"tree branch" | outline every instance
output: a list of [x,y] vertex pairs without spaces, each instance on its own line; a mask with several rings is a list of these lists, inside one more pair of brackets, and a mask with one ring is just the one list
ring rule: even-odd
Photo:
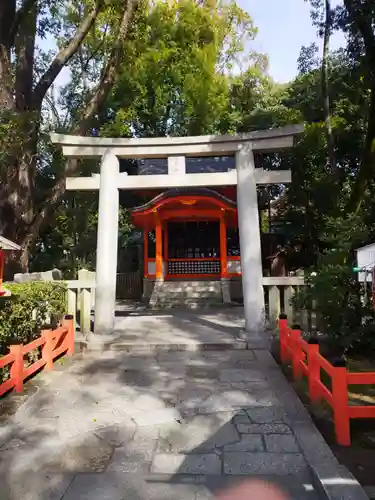
[[82,135],[87,133],[94,115],[104,102],[114,84],[123,53],[123,43],[127,35],[130,22],[139,0],[128,0],[119,28],[117,37],[115,41],[105,68],[100,81],[93,95],[83,111],[78,115],[79,123],[73,133]]
[[375,39],[375,35],[372,26],[371,21],[371,17],[367,15],[369,13],[361,11],[358,7],[357,3],[352,0],[344,0],[344,5],[350,17],[354,22],[363,39],[367,57],[369,58],[369,62],[374,63]]
[[95,48],[87,59],[84,65],[82,63],[83,71],[87,71],[89,64],[97,55],[98,54],[100,49],[104,46],[105,39],[107,35],[108,27],[108,25],[106,25],[104,29],[103,35],[100,42],[96,48]]
[[46,93],[58,75],[67,63],[75,54],[84,40],[94,23],[104,4],[104,0],[96,0],[95,5],[91,12],[88,13],[77,30],[75,34],[66,47],[60,50],[46,71],[42,76],[36,86],[33,94],[34,104],[36,107],[40,106],[43,99]]
[[[126,38],[131,19],[135,10],[138,6],[139,0],[128,0],[122,17],[117,35],[107,63],[100,81],[92,97],[83,111],[80,115],[81,120],[76,126],[71,133],[76,134],[86,134],[90,127],[93,116],[99,109],[105,100],[111,90],[117,75],[123,52],[123,43]],[[66,161],[64,176],[58,180],[46,200],[42,208],[29,228],[27,239],[23,244],[30,246],[40,232],[42,228],[47,222],[50,215],[60,203],[65,190],[66,177],[70,176],[77,171],[79,163],[77,159],[70,159]]]

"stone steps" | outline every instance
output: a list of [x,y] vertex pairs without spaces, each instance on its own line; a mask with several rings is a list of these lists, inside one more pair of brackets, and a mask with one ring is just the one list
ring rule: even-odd
[[[191,291],[193,292],[187,291],[166,291],[161,291],[158,297],[168,299],[173,299],[177,297],[180,299],[208,299],[212,298],[214,299],[218,298],[218,293],[215,291]],[[221,298],[221,291],[220,293],[220,300]]]
[[154,290],[149,304],[154,308],[187,307],[192,309],[212,307],[222,305],[223,301],[221,286],[221,282],[209,280],[205,281],[189,280],[181,281],[166,281],[157,285]]
[[108,346],[108,349],[112,351],[123,351],[135,355],[143,355],[167,352],[201,352],[206,351],[210,352],[215,351],[243,351],[249,349],[248,344],[246,341],[239,339],[231,342],[220,342],[182,343],[163,343],[119,342],[115,342]]

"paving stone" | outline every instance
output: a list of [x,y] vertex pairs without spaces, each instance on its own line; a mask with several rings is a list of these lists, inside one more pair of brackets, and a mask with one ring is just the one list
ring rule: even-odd
[[126,369],[121,373],[121,377],[124,384],[125,382],[128,386],[137,387],[141,387],[143,388],[151,386],[154,379],[151,375],[147,370],[135,369]]
[[256,423],[287,422],[288,422],[288,418],[284,410],[280,408],[273,408],[263,407],[261,408],[247,408],[245,409],[251,420]]
[[237,390],[227,390],[222,392],[218,392],[208,398],[197,408],[197,412],[203,414],[218,411],[226,411],[246,407],[261,407],[274,406],[275,401],[278,401],[277,397],[273,394],[268,394],[264,391],[248,392]]
[[295,438],[292,434],[269,434],[265,435],[265,439],[266,447],[267,451],[277,453],[287,452],[288,453],[295,453],[300,451],[298,444]]
[[107,469],[108,472],[117,472],[121,471],[121,473],[147,473],[151,464],[153,455],[153,448],[142,448],[131,446],[132,447],[120,448],[116,448]]
[[5,444],[0,448],[0,458],[2,452],[11,451],[16,450],[25,446],[25,441],[17,437],[15,437],[11,439]]
[[246,413],[242,415],[237,415],[234,417],[233,418],[233,423],[238,426],[238,425],[243,424],[251,424],[251,422],[249,417]]
[[[21,441],[12,443],[9,447],[0,449],[0,474],[15,474],[21,476],[26,473],[36,473],[48,464],[58,454],[64,449],[65,443],[56,436],[52,437],[48,436],[39,435],[39,441],[29,442],[25,441],[21,445]],[[33,434],[33,430],[30,428],[30,434]]]
[[217,360],[222,362],[225,361],[229,362],[234,365],[238,360],[256,360],[254,351],[248,350],[241,351],[243,350],[236,351],[230,350],[227,351],[219,352],[217,351],[205,352],[204,355],[205,358]]
[[15,474],[10,471],[8,475],[4,476],[0,475],[1,491],[0,496],[2,500],[61,500],[67,490],[73,479],[73,475],[67,474],[49,474],[42,471],[34,472],[28,471],[23,474]]
[[139,492],[143,500],[196,500],[196,496],[199,490],[195,484],[183,484],[169,483],[158,481],[147,480],[141,488]]
[[195,379],[218,379],[219,374],[219,370],[218,369],[205,366],[188,366],[186,369],[186,373],[187,377],[191,377]]
[[172,408],[166,408],[162,409],[158,409],[153,411],[132,411],[132,417],[138,426],[145,426],[147,427],[153,425],[167,424],[169,423],[171,424],[181,419],[181,414],[176,409]]
[[255,434],[247,434],[242,436],[240,440],[236,443],[224,446],[224,451],[231,452],[261,452],[265,450],[263,439],[261,435]]
[[209,397],[213,390],[197,387],[195,383],[193,386],[183,388],[177,393],[176,398],[176,402],[179,408],[195,408],[200,405],[203,401]]
[[136,426],[133,422],[131,426],[128,422],[126,425],[113,425],[100,427],[95,430],[95,435],[104,440],[112,447],[118,447],[122,446],[132,440],[136,431]]
[[245,369],[250,368],[254,366],[254,360],[250,359],[240,359],[235,362],[235,367],[238,369]]
[[220,381],[219,387],[223,390],[239,390],[248,392],[264,390],[270,390],[272,386],[270,385],[268,381],[264,380],[263,381],[251,382],[234,381],[230,382],[224,382]]
[[156,356],[158,363],[164,366],[164,364],[171,363],[175,364],[180,363],[180,365],[186,365],[192,359],[194,359],[194,354],[189,352],[183,351],[175,351],[171,352],[167,351],[165,352],[158,352]]
[[212,451],[227,444],[233,443],[238,441],[240,437],[235,427],[230,421],[223,424],[210,416],[197,416],[169,430],[160,431],[160,438],[158,444],[158,451],[169,453],[198,453]]
[[76,476],[67,492],[64,496],[64,500],[177,500],[195,500],[199,487],[194,484],[179,484],[166,482],[162,480],[157,481],[147,478],[146,480],[135,474],[124,474],[111,472],[107,472],[102,474],[81,474]]
[[152,411],[158,410],[165,409],[165,405],[163,401],[158,397],[148,394],[142,394],[138,397],[132,401],[132,406],[138,410],[147,411]]
[[80,436],[95,432],[96,428],[105,425],[118,422],[120,419],[116,419],[115,415],[109,408],[106,413],[100,412],[100,411],[93,413],[91,412],[88,414],[84,412],[80,413],[78,410],[72,414],[68,412],[62,411],[59,418],[56,420],[55,427],[55,431],[62,440],[76,439]]
[[[118,364],[118,368],[122,370],[139,370],[140,367],[144,367],[146,369],[150,367],[155,368],[158,366],[157,362],[156,357],[145,357],[147,358],[136,356],[132,356],[128,355],[118,363],[116,356],[115,360]],[[111,354],[114,355],[113,351]]]
[[252,423],[248,424],[244,423],[235,424],[239,433],[260,434],[291,434],[291,429],[288,425],[281,423]]
[[178,379],[185,378],[186,376],[186,367],[184,364],[180,363],[173,362],[169,362],[167,363],[159,364],[158,372],[158,376],[167,377],[173,377],[174,379]]
[[235,452],[225,452],[223,456],[224,472],[226,474],[242,475],[269,474],[275,475],[294,474],[298,474],[307,470],[307,465],[302,454],[288,454]]
[[156,473],[163,474],[221,474],[221,462],[219,456],[213,453],[208,454],[192,454],[188,455],[178,454],[156,454],[152,463],[151,472]]
[[11,440],[13,435],[15,431],[15,429],[13,425],[9,423],[4,423],[6,424],[0,425],[0,448],[5,445]]
[[209,448],[219,448],[226,445],[237,442],[240,438],[239,434],[235,427],[232,423],[228,423],[221,427],[208,438],[200,447]]
[[118,473],[107,472],[100,474],[80,474],[75,477],[64,496],[64,500],[144,500],[139,492],[139,485],[135,475],[126,475]]
[[50,471],[65,472],[101,472],[105,470],[112,455],[113,449],[108,443],[94,435],[90,435],[66,444],[62,449],[46,466],[46,470]]
[[151,463],[154,452],[156,448],[158,437],[158,429],[155,427],[141,427],[136,433],[132,441],[128,443],[123,447],[116,448],[107,469],[110,472],[132,473],[137,472],[147,472]]
[[220,371],[220,380],[224,382],[243,382],[247,381],[249,382],[254,381],[265,380],[265,376],[260,370],[240,369],[224,369]]

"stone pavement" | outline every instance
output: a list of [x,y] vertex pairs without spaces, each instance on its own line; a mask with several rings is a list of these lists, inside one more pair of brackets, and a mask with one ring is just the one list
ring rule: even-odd
[[247,344],[240,338],[241,330],[244,326],[243,307],[224,308],[208,310],[190,310],[174,308],[157,312],[134,309],[131,303],[128,307],[118,305],[117,311],[118,315],[115,322],[115,330],[112,336],[117,338],[117,347],[125,347],[130,349],[135,347],[154,348],[169,346],[169,348],[185,346],[184,349],[195,349],[204,344],[212,349],[222,348],[245,349]]
[[111,351],[78,355],[51,373],[43,372],[37,391],[25,400],[15,413],[3,421],[0,430],[0,500],[208,500],[222,487],[249,476],[263,478],[278,483],[296,500],[313,500],[322,498],[315,489],[310,466],[325,466],[330,477],[337,472],[337,463],[269,353],[263,350],[221,350],[223,351],[127,353],[123,351]]

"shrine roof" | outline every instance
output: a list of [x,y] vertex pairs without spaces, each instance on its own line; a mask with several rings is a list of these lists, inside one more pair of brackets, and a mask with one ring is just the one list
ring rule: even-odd
[[208,198],[215,199],[228,208],[235,210],[237,206],[236,202],[230,199],[218,192],[208,188],[174,188],[161,193],[141,206],[135,207],[132,210],[132,214],[141,213],[151,209],[156,206],[163,205],[165,202],[182,197],[199,198]]

